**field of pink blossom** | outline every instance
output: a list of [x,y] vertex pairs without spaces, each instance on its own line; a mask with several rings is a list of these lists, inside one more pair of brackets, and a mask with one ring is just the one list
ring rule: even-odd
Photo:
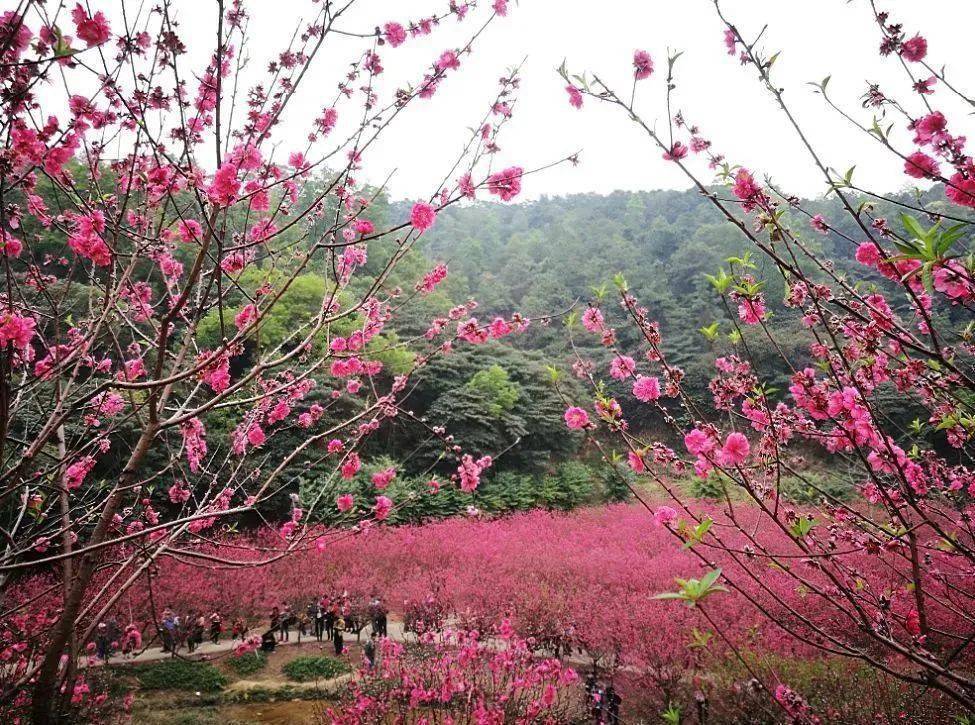
[[[786,560],[784,567],[770,567],[767,560],[749,558],[745,542],[735,557],[736,537],[730,526],[722,535],[727,550],[709,549],[702,543],[684,547],[674,534],[679,522],[668,527],[655,522],[645,509],[635,505],[616,505],[561,514],[538,511],[492,520],[451,519],[419,526],[373,527],[361,533],[325,531],[299,553],[263,566],[229,567],[217,559],[243,561],[265,559],[286,544],[273,532],[194,547],[195,557],[162,557],[151,581],[151,597],[145,579],[120,601],[120,613],[147,624],[166,606],[182,612],[201,609],[263,621],[273,606],[303,607],[315,597],[347,593],[354,603],[382,596],[393,615],[413,619],[424,612],[448,612],[467,626],[489,631],[507,617],[519,633],[550,649],[561,649],[603,667],[622,666],[643,671],[688,666],[704,637],[713,651],[729,645],[787,656],[816,654],[818,645],[829,647],[829,632],[845,623],[832,620],[828,606],[818,620],[807,583],[820,581],[828,597],[831,583],[817,576],[815,560]],[[851,575],[861,579],[866,590],[887,593],[887,606],[895,610],[908,606],[894,556],[851,554],[843,562]],[[717,566],[741,585],[709,596],[695,608],[654,596],[678,590],[675,578],[700,578]],[[772,550],[777,540],[787,552],[786,535],[777,529],[754,534]],[[753,528],[759,521],[754,510],[746,506],[735,512],[740,524]],[[727,515],[702,505],[695,514],[713,516],[715,529],[726,527]],[[805,642],[784,634],[783,624],[802,634]],[[760,616],[758,606],[773,616]]]
[[[748,556],[748,541],[728,523],[728,512],[718,505],[698,503],[693,509],[662,520],[640,505],[615,505],[558,514],[540,510],[489,520],[456,518],[415,526],[316,531],[296,553],[277,558],[291,544],[275,530],[225,536],[224,540],[188,545],[159,558],[149,577],[142,577],[117,603],[118,620],[142,628],[148,645],[165,607],[182,614],[220,612],[226,622],[239,616],[250,620],[256,632],[274,607],[290,606],[300,611],[317,596],[346,596],[353,609],[364,613],[371,598],[381,595],[394,618],[402,618],[414,630],[451,626],[483,632],[510,631],[525,639],[537,653],[561,656],[583,676],[595,669],[600,677],[614,680],[632,713],[659,712],[676,699],[693,703],[701,690],[724,693],[712,700],[718,708],[750,694],[740,686],[752,673],[784,686],[805,675],[786,668],[810,663],[813,680],[801,682],[805,690],[824,692],[823,700],[833,706],[835,688],[864,675],[855,664],[836,667],[827,655],[831,636],[846,625],[831,607],[815,607],[816,587],[827,597],[837,591],[813,560],[783,559],[781,567],[771,567],[766,559]],[[869,596],[878,593],[878,607],[896,612],[910,607],[897,557],[884,550],[844,552],[837,544],[836,556]],[[739,525],[770,551],[788,551],[787,532],[763,529],[756,507],[740,506],[733,511]],[[656,596],[682,589],[676,579],[699,579],[721,567],[716,590],[693,605]],[[720,531],[724,549],[711,548],[695,537],[691,515]],[[19,589],[40,596],[34,607],[57,593],[42,594],[54,582],[38,576]],[[92,594],[112,589],[106,574],[97,578]],[[910,702],[910,688],[898,688],[899,702]],[[949,615],[933,610],[933,622]],[[873,679],[852,689],[876,686]]]

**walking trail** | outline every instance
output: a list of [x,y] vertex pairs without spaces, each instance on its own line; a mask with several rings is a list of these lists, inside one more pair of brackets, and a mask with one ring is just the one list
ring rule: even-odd
[[[161,646],[148,648],[136,655],[126,657],[117,653],[104,662],[93,657],[82,660],[81,667],[92,666],[151,663],[171,658],[172,654],[163,650]],[[240,640],[226,638],[219,641],[216,645],[208,641],[199,645],[192,654],[184,647],[179,650],[178,657],[191,660],[205,660],[228,654],[240,644]],[[394,641],[405,642],[408,636],[403,622],[389,618],[387,625],[387,636]],[[559,657],[566,663],[582,671],[591,666],[591,660],[574,654]],[[317,641],[314,635],[303,636],[299,642],[296,629],[287,641],[277,643],[277,647],[288,647],[292,645],[313,643]],[[344,641],[346,649],[368,638],[372,626],[368,626],[362,630],[358,639],[347,633]],[[506,645],[505,641],[494,638],[490,638],[484,641],[491,650],[503,649]],[[620,671],[637,671],[629,666],[620,667]],[[331,647],[330,641],[324,639],[322,643],[327,649]],[[247,686],[253,684],[248,681],[241,681],[240,685]],[[256,627],[252,632],[262,628]]]
[[[235,640],[228,637],[220,640],[217,644],[207,641],[198,646],[191,654],[185,646],[178,651],[178,656],[185,659],[197,660],[210,659],[216,656],[229,653],[240,644],[240,640]],[[90,664],[97,666],[108,664],[138,664],[155,662],[173,657],[172,653],[164,651],[161,647],[150,647],[133,656],[124,656],[117,652],[105,661],[92,658]],[[407,635],[402,622],[389,619],[387,627],[387,636],[396,641],[405,641]],[[314,635],[302,636],[299,643],[296,630],[292,630],[288,641],[278,642],[277,647],[285,647],[302,643],[307,644],[317,641]],[[356,638],[347,632],[344,639],[346,647],[356,642]],[[361,639],[368,639],[370,627],[366,627],[361,634]],[[261,628],[254,628],[252,632]],[[326,645],[330,643],[323,640]]]

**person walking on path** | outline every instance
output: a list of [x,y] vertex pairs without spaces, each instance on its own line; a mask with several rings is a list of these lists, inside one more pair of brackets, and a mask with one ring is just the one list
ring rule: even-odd
[[285,605],[281,613],[279,623],[279,641],[289,641],[290,637],[290,627],[292,623],[293,615],[289,605]]
[[198,614],[193,627],[193,633],[195,640],[195,645],[198,649],[202,644],[204,640],[207,627],[207,620],[202,610]]
[[201,611],[195,618],[191,615],[187,640],[188,652],[193,653],[199,645],[202,644],[206,627],[206,621]]
[[317,609],[317,599],[312,599],[305,609],[303,616],[306,622],[306,628],[311,629],[315,626],[315,617]]
[[607,721],[608,725],[619,725],[620,721],[620,710],[621,698],[611,683],[605,690],[605,708],[607,712]]
[[325,610],[321,601],[319,601],[313,605],[312,617],[314,624],[314,631],[317,642],[322,642],[325,629]]
[[95,646],[97,657],[104,662],[108,660],[110,653],[110,641],[107,624],[102,622],[97,625],[95,640]]
[[237,617],[234,621],[232,627],[232,638],[235,640],[239,639],[243,641],[246,637],[248,629],[246,624],[242,617]]
[[173,612],[167,608],[163,613],[163,617],[159,631],[162,642],[162,648],[163,652],[174,652],[176,639],[175,634],[176,625]]
[[377,633],[379,637],[387,637],[388,616],[387,611],[381,599],[377,597],[372,608],[372,625],[373,631]]
[[118,621],[115,617],[110,617],[107,621],[107,633],[109,640],[109,656],[114,655],[115,651],[120,648],[123,631]]
[[126,628],[122,640],[122,653],[124,657],[134,656],[142,647],[142,635],[140,630],[134,623],[130,623]]
[[177,655],[180,647],[181,639],[183,635],[181,618],[171,610],[167,610],[168,614],[164,615],[164,631],[168,637],[169,646],[168,650],[173,658]]
[[215,611],[210,618],[210,640],[216,646],[219,642],[219,638],[222,631],[223,630],[221,616]]
[[595,678],[595,675],[591,675],[587,680],[586,685],[586,689],[592,722],[600,725],[603,721],[605,693],[602,687]]
[[330,640],[333,636],[335,623],[337,619],[337,604],[333,603],[327,609],[324,619],[326,638],[327,636]]
[[191,612],[185,616],[177,614],[175,618],[176,625],[175,636],[176,643],[175,647],[177,652],[185,646],[188,646],[192,635],[193,617]]

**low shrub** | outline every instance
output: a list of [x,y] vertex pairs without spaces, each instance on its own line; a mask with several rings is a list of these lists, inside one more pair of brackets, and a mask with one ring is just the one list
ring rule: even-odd
[[838,472],[807,471],[803,473],[802,478],[795,476],[784,476],[781,483],[781,492],[784,497],[796,503],[803,504],[817,504],[825,499],[831,503],[835,501],[849,501],[854,497],[855,489],[853,483],[845,476]]
[[253,674],[263,669],[267,663],[267,658],[265,653],[258,651],[248,652],[238,656],[232,656],[227,660],[227,664],[230,669],[239,676],[245,676]]
[[228,678],[210,663],[190,661],[178,659],[171,659],[156,663],[137,666],[135,674],[142,688],[149,690],[164,690],[169,689],[205,692],[215,692],[226,686]]
[[690,480],[689,485],[690,491],[694,498],[703,499],[716,500],[725,498],[728,485],[728,479],[717,472],[711,472],[713,473],[705,478],[695,476]]
[[221,698],[221,704],[242,704],[269,703],[302,700],[318,701],[339,696],[344,692],[345,683],[332,689],[327,684],[323,687],[311,688],[301,684],[290,684],[282,686],[268,687],[256,686],[238,690],[228,690]]
[[282,668],[283,673],[291,680],[302,682],[318,679],[330,679],[351,671],[350,667],[345,661],[326,656],[300,656],[286,663]]

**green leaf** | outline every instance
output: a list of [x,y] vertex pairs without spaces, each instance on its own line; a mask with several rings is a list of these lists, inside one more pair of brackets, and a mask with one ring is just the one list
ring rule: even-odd
[[714,636],[714,634],[710,630],[700,631],[696,627],[691,629],[691,642],[687,645],[691,649],[704,649],[708,647]]
[[665,711],[661,713],[661,719],[669,725],[680,725],[682,714],[680,708],[674,704],[670,704]]
[[658,600],[684,600],[685,596],[679,592],[666,592],[664,593],[656,594],[651,598]]
[[707,574],[701,579],[686,579],[676,578],[675,582],[679,585],[679,590],[675,592],[668,592],[655,595],[653,599],[668,600],[678,600],[685,601],[689,606],[693,607],[706,598],[718,592],[727,592],[726,588],[716,583],[721,575],[721,569],[715,569]]
[[906,214],[901,214],[901,220],[906,230],[916,238],[923,240],[926,234],[925,230],[920,225],[918,221],[911,216]]
[[801,539],[808,535],[817,524],[816,519],[810,519],[806,517],[801,517],[791,528],[791,532],[794,537],[798,539]]
[[688,538],[684,545],[684,548],[690,548],[701,541],[711,528],[714,522],[710,517],[706,517],[691,531],[687,534]]
[[708,326],[699,328],[699,332],[707,339],[710,341],[716,340],[719,334],[720,321],[716,321]]
[[728,274],[724,269],[719,269],[716,275],[703,274],[704,276],[721,296],[722,295],[726,294],[734,281],[733,277]]
[[883,130],[880,127],[876,115],[873,119],[871,129],[870,127],[869,132],[876,136],[881,140],[886,140]]
[[709,587],[713,585],[721,575],[721,569],[715,569],[707,574],[701,580],[702,586]]

